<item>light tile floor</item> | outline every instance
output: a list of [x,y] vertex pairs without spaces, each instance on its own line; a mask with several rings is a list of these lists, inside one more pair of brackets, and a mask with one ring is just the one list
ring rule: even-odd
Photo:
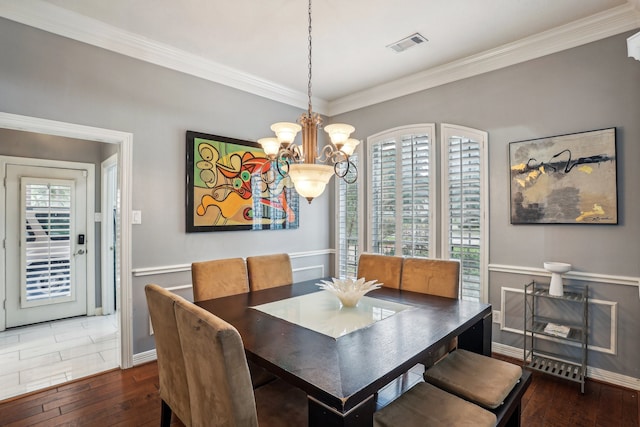
[[106,316],[80,317],[9,329],[0,333],[0,401],[15,396],[114,368],[119,367],[119,347],[120,341],[115,314]]

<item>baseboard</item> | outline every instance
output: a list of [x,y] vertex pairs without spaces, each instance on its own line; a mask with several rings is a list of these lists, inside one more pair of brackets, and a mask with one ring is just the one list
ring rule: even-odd
[[[636,378],[608,371],[598,368],[587,366],[587,378],[589,378],[609,384],[635,390],[640,390],[640,378]],[[492,346],[492,351],[498,354],[517,359],[522,361],[524,356],[523,349],[502,344],[493,341]]]
[[157,360],[156,348],[151,350],[140,353],[134,354],[133,357],[133,366],[135,366],[150,362]]

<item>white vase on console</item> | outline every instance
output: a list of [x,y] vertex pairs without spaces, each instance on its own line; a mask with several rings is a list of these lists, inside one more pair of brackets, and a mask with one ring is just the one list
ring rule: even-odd
[[563,296],[563,285],[562,274],[570,271],[572,267],[571,264],[558,262],[544,262],[544,269],[552,273],[550,286],[549,291],[550,296]]

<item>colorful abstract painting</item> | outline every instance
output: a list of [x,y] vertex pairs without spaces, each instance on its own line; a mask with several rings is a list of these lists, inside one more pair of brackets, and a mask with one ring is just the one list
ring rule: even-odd
[[599,130],[509,143],[511,206],[511,224],[524,224],[555,223],[562,224],[617,224],[616,153],[615,145],[616,137],[615,128]]
[[[187,232],[242,230],[285,229],[299,228],[299,198],[288,176],[284,177],[270,170],[274,167],[257,143],[219,136],[188,131],[186,139],[187,143],[187,197],[186,228]],[[272,179],[262,179],[268,176]]]

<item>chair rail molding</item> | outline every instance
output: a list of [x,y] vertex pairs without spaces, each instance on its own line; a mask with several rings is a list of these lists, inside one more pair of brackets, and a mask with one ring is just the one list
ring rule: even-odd
[[[184,272],[189,272],[191,269],[191,263],[187,264],[182,264],[161,266],[136,268],[132,269],[133,276],[137,277]],[[291,259],[295,259],[327,255],[335,254],[335,249],[320,249],[322,250],[307,251],[290,253],[289,255]],[[311,268],[316,268],[316,266],[310,267],[293,268],[293,272],[300,271]]]
[[[640,299],[640,278],[638,277],[602,274],[574,271],[570,271],[562,276],[567,279],[589,282],[612,284],[637,287],[638,289],[638,296]],[[489,272],[496,272],[534,276],[551,277],[551,273],[541,268],[495,264],[489,264],[488,268]]]

